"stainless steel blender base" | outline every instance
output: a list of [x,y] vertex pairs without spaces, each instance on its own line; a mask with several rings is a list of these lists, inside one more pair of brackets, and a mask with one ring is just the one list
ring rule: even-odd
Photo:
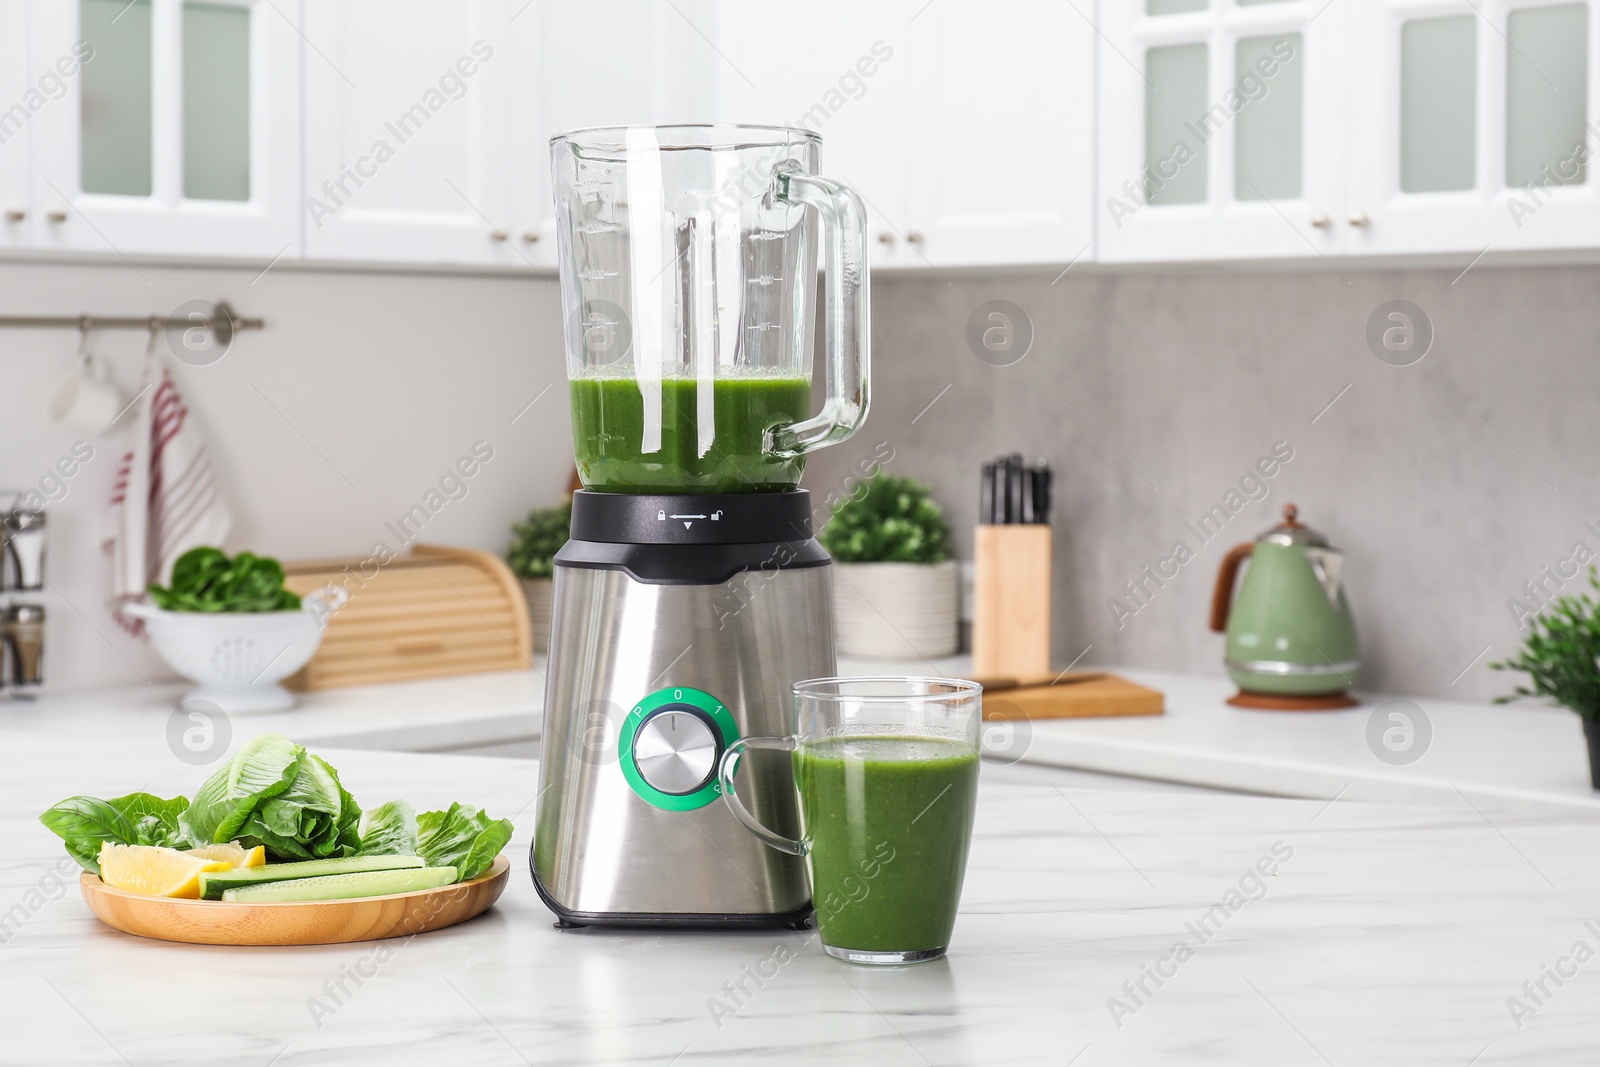
[[[716,793],[713,762],[734,736],[783,735],[790,731],[791,684],[835,673],[830,575],[826,555],[814,550],[804,563],[748,569],[714,585],[644,581],[619,566],[557,564],[536,830],[530,861],[536,889],[562,922],[581,925],[799,926],[810,911],[803,860],[765,847],[736,821]],[[759,751],[740,772],[753,812],[780,833],[797,835],[789,757]],[[594,543],[569,542],[568,557],[596,556]],[[793,550],[774,545],[780,558],[793,559]]]

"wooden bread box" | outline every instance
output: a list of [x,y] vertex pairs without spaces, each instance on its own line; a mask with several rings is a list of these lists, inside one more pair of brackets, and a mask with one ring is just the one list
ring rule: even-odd
[[328,616],[322,642],[309,664],[283,683],[293,689],[310,690],[532,667],[531,634],[527,605],[519,584],[505,563],[495,555],[479,550],[418,544],[408,553],[380,565],[373,559],[340,559],[285,564],[286,586],[303,597],[329,585],[344,588],[349,598]]

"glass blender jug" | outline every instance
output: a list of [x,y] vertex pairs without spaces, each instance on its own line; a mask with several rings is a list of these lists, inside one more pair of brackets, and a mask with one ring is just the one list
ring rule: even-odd
[[[584,487],[602,492],[663,494],[766,493],[796,488],[807,452],[851,437],[868,411],[869,331],[864,211],[850,188],[817,174],[821,138],[803,129],[723,125],[595,128],[558,135],[551,142],[565,334],[576,464]],[[821,218],[827,370],[825,392],[817,415],[812,410],[812,334],[816,300],[817,216]]]

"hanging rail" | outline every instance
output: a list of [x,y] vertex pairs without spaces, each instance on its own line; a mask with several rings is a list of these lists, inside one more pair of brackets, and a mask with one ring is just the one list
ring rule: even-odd
[[0,328],[67,328],[88,331],[122,328],[149,329],[153,327],[166,329],[203,327],[214,328],[220,326],[229,331],[264,329],[264,319],[237,316],[225,301],[214,305],[221,316],[197,315],[185,318],[175,318],[161,315],[139,316],[97,316],[93,315],[63,316],[0,315]]

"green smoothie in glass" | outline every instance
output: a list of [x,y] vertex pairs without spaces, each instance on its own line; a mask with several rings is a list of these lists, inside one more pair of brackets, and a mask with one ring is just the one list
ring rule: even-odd
[[[976,804],[982,685],[964,679],[887,676],[812,679],[794,683],[794,731],[788,736],[747,736],[730,741],[717,769],[723,801],[742,824],[771,848],[806,858],[813,908],[823,949],[830,955],[857,964],[892,965],[924,962],[942,957],[948,948],[958,910]],[[739,769],[744,752],[763,749],[788,752],[801,829],[799,839],[778,834],[755,818],[740,798]]]
[[707,493],[773,492],[791,489],[798,483],[805,462],[801,458],[783,459],[771,456],[765,449],[766,432],[776,426],[805,420],[810,415],[810,381],[791,377],[717,377],[711,384],[709,440],[702,440],[700,383],[693,377],[670,377],[660,380],[660,447],[645,452],[646,396],[655,389],[630,377],[579,377],[570,381],[575,458],[582,481],[587,488],[609,492],[658,493],[690,492]]
[[949,944],[960,895],[976,798],[978,755],[961,740],[896,736],[845,736],[806,742],[794,752],[793,760],[818,928],[826,945],[877,953],[943,949]]

